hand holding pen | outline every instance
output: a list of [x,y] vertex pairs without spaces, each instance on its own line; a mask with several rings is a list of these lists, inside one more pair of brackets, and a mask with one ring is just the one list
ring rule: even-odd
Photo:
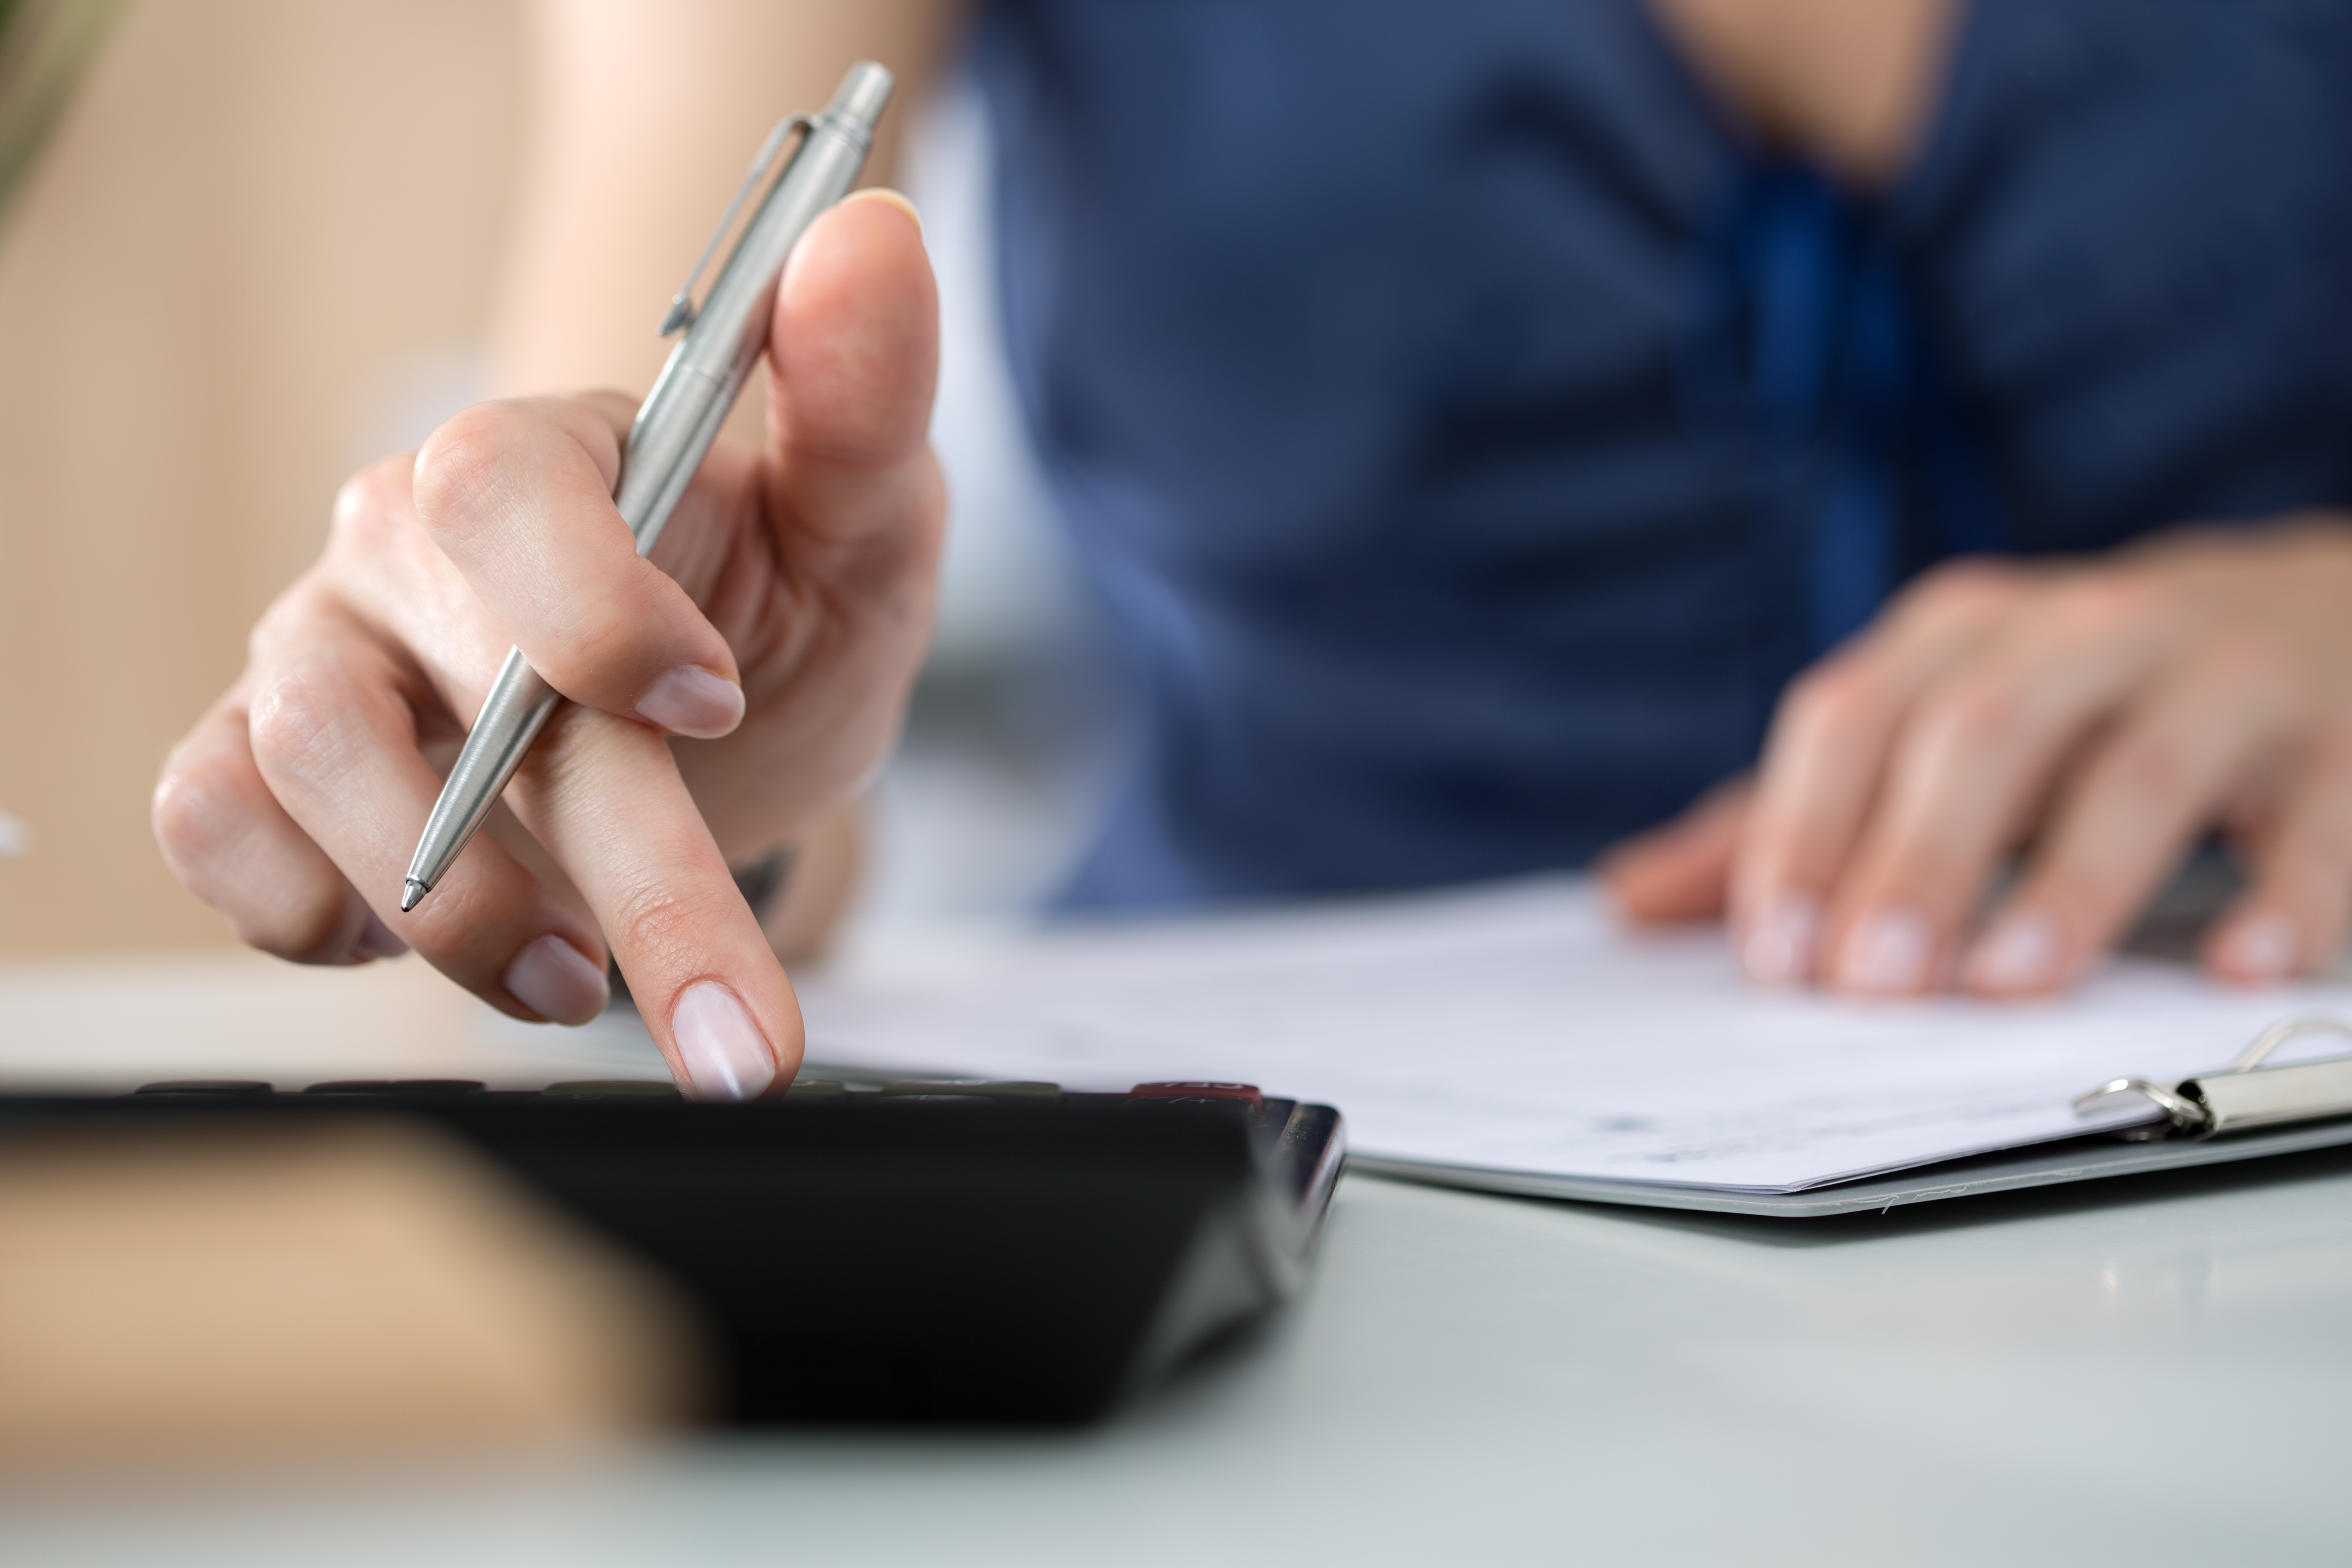
[[[156,830],[173,871],[257,947],[304,963],[348,963],[414,947],[460,984],[516,1017],[583,1023],[604,1005],[606,942],[680,1084],[706,1097],[755,1094],[798,1067],[802,1026],[789,984],[728,869],[793,841],[849,795],[887,749],[926,640],[945,494],[925,437],[936,366],[936,299],[917,223],[887,193],[858,193],[807,226],[769,306],[768,435],[758,450],[720,441],[685,487],[648,560],[614,500],[631,421],[629,400],[614,394],[484,404],[445,424],[415,458],[388,458],[344,487],[327,552],[263,618],[246,673],[172,754],[155,798]],[[442,789],[434,763],[472,728],[512,647],[562,698],[504,795],[520,835],[499,825],[452,858],[414,913],[399,908],[422,828]]]

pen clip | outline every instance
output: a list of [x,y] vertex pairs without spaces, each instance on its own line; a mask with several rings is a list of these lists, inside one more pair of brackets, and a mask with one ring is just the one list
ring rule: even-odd
[[751,193],[763,177],[792,132],[813,130],[813,120],[805,114],[794,114],[779,122],[762,142],[751,166],[707,242],[688,278],[675,295],[656,333],[665,339],[691,325],[697,313],[691,296],[693,290]]

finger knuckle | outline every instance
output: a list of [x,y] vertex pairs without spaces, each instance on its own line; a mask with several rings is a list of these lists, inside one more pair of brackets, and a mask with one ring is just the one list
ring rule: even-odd
[[715,896],[701,894],[660,881],[643,880],[628,888],[604,919],[607,934],[616,950],[629,954],[634,963],[658,972],[681,971],[694,967],[709,944],[703,934],[732,911]]
[[339,772],[346,747],[348,718],[365,699],[354,679],[330,655],[315,653],[297,658],[258,681],[249,710],[248,736],[254,757],[266,775],[320,778]]
[[1792,684],[1784,703],[1784,722],[1794,734],[1809,742],[1837,745],[1878,724],[1888,705],[1889,695],[1885,679],[1868,660],[1849,658],[1816,668]]
[[656,652],[658,623],[639,605],[616,602],[602,595],[572,595],[561,617],[548,622],[532,650],[544,668],[541,672],[560,688],[593,701],[625,701],[637,693],[613,689]]
[[243,781],[232,759],[216,755],[191,755],[184,747],[169,759],[151,798],[151,826],[168,866],[184,883],[193,884],[193,880],[204,877],[235,835],[235,826],[247,808]]
[[404,455],[383,459],[350,478],[337,489],[331,515],[330,548],[372,550],[406,525],[412,503],[415,458]]
[[928,450],[898,481],[881,489],[875,498],[872,521],[841,553],[837,578],[846,605],[886,623],[928,617],[940,552],[945,543],[949,498],[946,480]]
[[457,527],[496,503],[505,488],[505,477],[523,433],[523,416],[506,405],[490,403],[466,409],[442,424],[426,441],[415,460],[415,506],[426,526],[437,530]]
[[247,634],[248,668],[263,668],[278,661],[282,649],[307,642],[309,631],[336,613],[332,593],[316,572],[299,578],[267,607]]
[[2013,749],[2022,740],[2026,721],[2023,694],[2008,679],[1982,677],[1963,680],[1928,700],[1920,723],[1923,736],[1939,748],[1959,755],[1982,755]]

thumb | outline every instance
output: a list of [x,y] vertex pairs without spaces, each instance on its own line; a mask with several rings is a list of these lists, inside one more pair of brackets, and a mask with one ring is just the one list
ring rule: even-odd
[[929,518],[935,533],[937,508],[923,503],[940,484],[926,440],[937,378],[939,329],[936,287],[912,205],[896,192],[870,189],[855,193],[814,222],[796,248],[781,282],[768,353],[772,497],[812,544],[902,531],[910,519]]

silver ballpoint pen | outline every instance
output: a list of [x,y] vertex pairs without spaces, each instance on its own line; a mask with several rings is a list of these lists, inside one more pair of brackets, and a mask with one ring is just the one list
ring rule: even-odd
[[[894,85],[889,70],[869,60],[852,66],[826,110],[786,120],[772,132],[662,324],[661,335],[686,331],[635,416],[626,442],[615,503],[642,555],[651,552],[767,344],[775,291],[793,247],[814,218],[846,195],[857,176]],[[410,911],[431,891],[484,821],[562,699],[516,648],[510,650],[431,813],[406,875],[399,908]],[[802,137],[698,309],[690,292],[736,216],[796,130]]]

